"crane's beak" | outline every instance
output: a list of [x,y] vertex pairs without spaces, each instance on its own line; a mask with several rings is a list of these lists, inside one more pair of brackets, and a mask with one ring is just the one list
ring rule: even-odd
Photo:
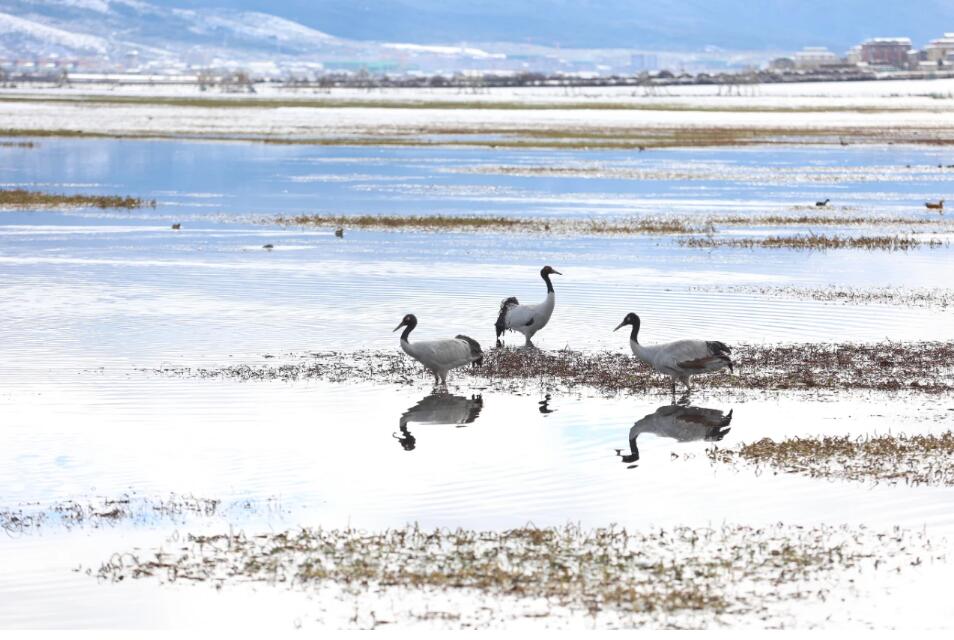
[[403,320],[399,325],[392,330],[392,332],[395,332],[402,327],[406,325],[405,324]]
[[619,324],[613,331],[615,332],[616,331],[627,324],[625,320]]
[[564,275],[561,272],[554,270],[551,272],[558,275]]

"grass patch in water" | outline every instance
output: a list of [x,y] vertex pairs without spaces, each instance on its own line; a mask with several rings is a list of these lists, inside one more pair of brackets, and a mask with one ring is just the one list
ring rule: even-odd
[[124,494],[116,498],[98,497],[63,501],[42,508],[39,504],[21,505],[15,508],[0,509],[0,528],[10,533],[21,533],[51,526],[61,526],[69,529],[85,526],[95,528],[124,521],[134,521],[141,522],[159,519],[179,521],[192,516],[213,516],[219,512],[222,503],[218,500],[171,494],[165,498],[147,498],[131,494]]
[[881,225],[922,226],[951,226],[951,221],[932,218],[891,217],[865,216],[847,216],[843,217],[828,215],[805,215],[789,216],[777,215],[755,216],[719,216],[708,218],[707,222],[714,225],[718,224],[729,226],[798,226],[809,225],[832,226],[877,226]]
[[[723,242],[740,243],[732,246],[755,247],[772,240],[769,246],[774,247],[789,243],[795,248],[841,248],[846,244],[856,243],[866,248],[887,248],[892,245],[897,251],[912,248],[912,242],[938,246],[941,241],[926,241],[905,236],[885,236],[856,238],[813,234],[770,239],[729,239],[713,238],[721,226],[743,227],[810,226],[928,227],[935,231],[947,231],[954,228],[954,221],[934,218],[818,215],[739,215],[700,217],[688,216],[643,216],[583,219],[567,218],[522,218],[498,216],[456,216],[439,214],[412,216],[369,214],[362,215],[313,215],[282,216],[260,220],[262,224],[296,225],[306,227],[352,228],[396,231],[403,230],[438,232],[509,232],[596,235],[669,235],[708,234],[703,237],[682,240],[688,246],[721,246]],[[882,240],[891,237],[892,241]]]
[[883,128],[864,127],[823,129],[808,127],[668,127],[636,128],[596,126],[584,127],[508,127],[490,123],[478,123],[471,127],[423,126],[377,126],[360,124],[317,135],[306,130],[301,133],[275,135],[264,129],[260,131],[204,131],[196,127],[189,129],[99,131],[84,129],[46,129],[40,128],[0,129],[1,137],[69,137],[127,139],[165,139],[254,142],[258,143],[329,146],[380,146],[445,147],[450,146],[495,148],[614,149],[645,150],[657,148],[767,145],[900,144],[917,144],[939,146],[954,145],[954,129],[895,126]]
[[117,208],[124,209],[132,209],[150,207],[155,208],[156,200],[147,200],[130,196],[115,196],[72,194],[60,194],[20,189],[0,189],[0,208],[24,209],[70,207],[93,207],[103,209]]
[[947,243],[936,239],[923,239],[911,236],[842,236],[818,234],[797,234],[788,236],[770,236],[763,238],[718,238],[710,236],[685,238],[678,239],[679,244],[692,248],[758,248],[808,250],[855,249],[893,251],[907,251],[923,247],[934,248],[947,246]]
[[115,497],[98,496],[66,500],[46,505],[38,503],[24,503],[8,508],[0,508],[0,530],[12,535],[36,533],[46,529],[63,528],[69,530],[79,528],[97,528],[122,524],[151,525],[162,523],[186,524],[197,518],[220,518],[266,513],[273,516],[281,516],[287,511],[278,498],[238,500],[226,503],[220,500],[185,495],[171,494],[165,497],[150,497],[131,492]]
[[448,216],[438,215],[416,216],[396,216],[378,215],[344,216],[301,215],[292,217],[281,217],[267,221],[285,225],[344,227],[387,230],[464,231],[510,231],[535,233],[627,234],[666,234],[697,233],[704,230],[700,227],[691,227],[679,220],[663,218],[637,218],[614,221],[607,220],[535,219],[481,216]]
[[[770,391],[801,390],[839,390],[906,391],[934,394],[954,392],[954,342],[924,342],[839,343],[806,343],[779,345],[733,344],[734,375],[724,371],[692,378],[693,388],[746,389]],[[543,351],[532,349],[494,348],[484,352],[483,365],[476,369],[457,369],[451,375],[451,381],[467,379],[503,388],[513,384],[534,384],[547,388],[569,388],[585,386],[606,392],[670,392],[669,377],[658,374],[629,354],[610,352]],[[351,352],[323,352],[294,357],[298,362],[275,365],[242,364],[216,368],[166,367],[152,371],[164,375],[205,378],[229,378],[247,381],[320,379],[335,382],[362,380],[416,385],[423,379],[424,371],[420,364],[401,353],[378,351]]]
[[857,437],[841,436],[830,436],[814,438],[792,438],[777,442],[768,438],[731,448],[714,447],[707,449],[707,456],[714,462],[730,464],[740,463],[818,478],[830,478],[869,482],[903,483],[910,485],[954,486],[954,433],[948,431],[939,435],[890,435]]
[[[780,524],[758,527],[725,524],[716,528],[671,527],[636,532],[614,527],[586,530],[576,526],[538,528],[530,526],[502,531],[424,529],[414,526],[371,532],[350,529],[304,529],[256,534],[189,535],[185,543],[177,537],[161,548],[118,553],[91,573],[101,580],[156,579],[166,583],[207,583],[218,588],[245,581],[314,591],[331,584],[359,604],[374,594],[390,595],[398,613],[413,619],[407,603],[421,595],[442,603],[454,592],[465,592],[504,615],[502,598],[543,602],[545,610],[530,617],[544,617],[570,609],[592,617],[611,614],[617,623],[699,627],[717,625],[722,614],[770,614],[793,600],[824,601],[829,595],[855,589],[858,572],[895,573],[928,560],[944,560],[922,532],[827,526],[802,527]],[[456,626],[463,623],[460,614],[437,617]]]

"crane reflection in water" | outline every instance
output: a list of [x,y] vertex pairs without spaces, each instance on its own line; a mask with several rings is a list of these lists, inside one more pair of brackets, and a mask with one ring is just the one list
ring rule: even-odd
[[469,397],[455,395],[444,392],[427,395],[414,405],[404,412],[399,421],[399,431],[391,434],[398,441],[404,450],[409,451],[414,450],[416,446],[416,438],[408,428],[409,423],[426,424],[452,424],[460,426],[474,422],[479,415],[483,407],[483,400],[481,395],[473,395]]
[[704,441],[719,441],[729,432],[733,414],[732,409],[726,414],[717,409],[668,404],[657,409],[634,423],[629,434],[630,453],[624,456],[621,449],[616,449],[616,454],[624,464],[634,467],[640,456],[636,440],[641,433],[649,433],[660,437],[673,439],[679,442]]

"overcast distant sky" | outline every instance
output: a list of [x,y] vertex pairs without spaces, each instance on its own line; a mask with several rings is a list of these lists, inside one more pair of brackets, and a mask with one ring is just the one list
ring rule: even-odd
[[954,0],[684,0],[220,0],[150,0],[155,4],[184,7],[218,7],[261,11],[285,17],[337,36],[354,39],[433,43],[508,41],[572,47],[606,47],[692,49],[714,46],[730,49],[792,49],[819,44],[840,52],[866,38],[878,36],[909,36],[917,47],[954,28]]

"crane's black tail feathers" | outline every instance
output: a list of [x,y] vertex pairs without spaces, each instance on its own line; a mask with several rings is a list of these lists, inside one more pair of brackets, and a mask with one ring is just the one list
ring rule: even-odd
[[472,361],[475,366],[479,366],[483,363],[481,347],[477,341],[465,335],[456,335],[455,339],[463,340],[468,344],[473,361]]
[[495,323],[496,337],[499,339],[506,330],[505,321],[507,312],[511,307],[519,304],[519,303],[516,297],[509,297],[502,301],[500,307],[498,317]]
[[731,348],[722,342],[718,341],[708,341],[707,345],[710,351],[713,355],[717,355],[722,356],[731,353]]

